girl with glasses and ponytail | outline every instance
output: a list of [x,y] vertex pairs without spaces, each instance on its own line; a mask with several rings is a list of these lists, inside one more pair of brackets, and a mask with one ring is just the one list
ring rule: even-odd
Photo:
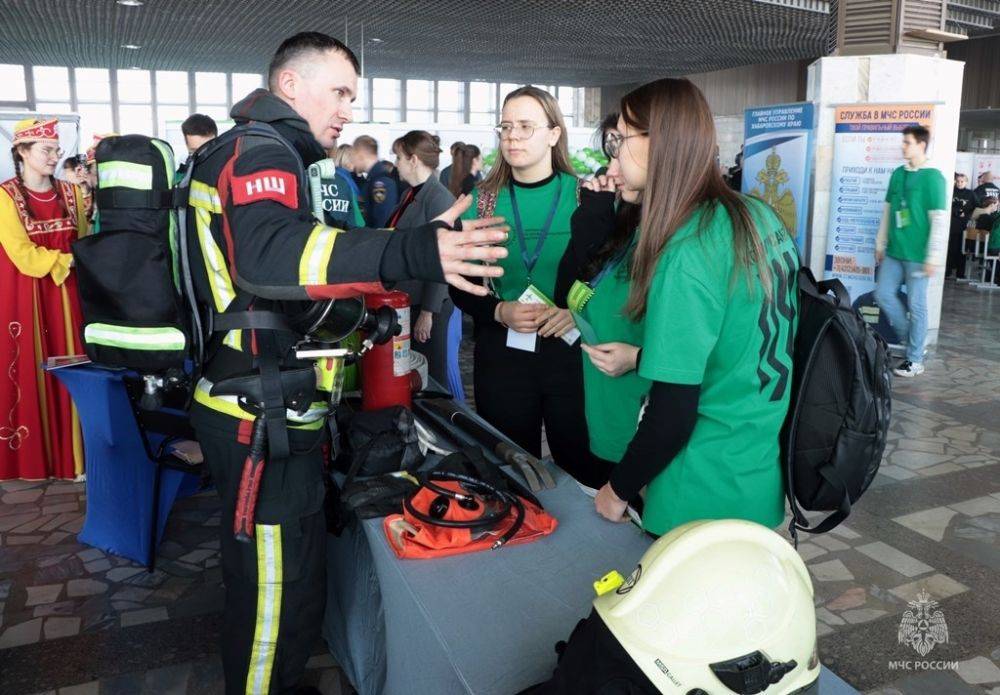
[[[778,438],[788,409],[797,311],[797,250],[778,215],[762,201],[737,194],[726,185],[715,162],[716,135],[711,111],[702,93],[687,79],[661,79],[638,88],[621,99],[619,122],[606,141],[612,159],[608,172],[621,191],[639,201],[638,231],[628,264],[628,288],[615,312],[619,321],[642,323],[641,339],[621,353],[623,365],[650,383],[649,396],[636,431],[595,499],[596,511],[611,521],[623,521],[627,502],[644,489],[643,527],[657,536],[692,520],[733,518],[749,520],[774,528],[783,521],[784,500]],[[604,373],[622,367],[597,346],[587,346],[588,357]],[[610,401],[603,406],[610,411],[622,406]]]
[[81,318],[70,244],[88,231],[86,204],[81,188],[53,177],[61,156],[56,120],[42,121],[27,119],[15,124],[12,154],[16,176],[0,184],[0,285],[5,289],[0,307],[0,339],[4,378],[0,383],[0,479],[74,478],[83,472],[82,438],[77,414],[67,391],[49,373],[41,372],[39,365],[52,356],[82,353],[79,337]]
[[[499,157],[487,176],[473,191],[473,204],[466,214],[469,218],[495,215],[504,217],[511,230],[507,241],[508,256],[500,261],[505,274],[492,283],[492,293],[484,298],[451,289],[455,304],[474,319],[474,387],[476,408],[479,414],[531,454],[540,456],[543,424],[554,462],[582,482],[593,485],[583,406],[582,365],[578,339],[571,344],[562,338],[575,327],[569,310],[553,303],[557,269],[569,241],[570,219],[578,204],[578,180],[569,159],[566,129],[557,101],[545,91],[528,85],[506,95],[498,127]],[[544,303],[525,303],[529,296]]]

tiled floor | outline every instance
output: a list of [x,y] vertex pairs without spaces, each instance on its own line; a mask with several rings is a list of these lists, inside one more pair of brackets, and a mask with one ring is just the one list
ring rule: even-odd
[[[822,662],[861,691],[883,695],[1000,694],[1000,454],[1000,295],[947,285],[940,344],[927,361],[927,373],[914,380],[896,379],[890,444],[881,471],[845,526],[826,536],[807,538],[798,546],[814,580]],[[0,483],[0,695],[42,692],[83,694],[220,692],[221,671],[216,648],[222,592],[217,550],[218,508],[211,492],[180,501],[170,518],[156,573],[150,574],[135,564],[76,543],[85,501],[82,483]],[[913,647],[899,642],[904,612],[918,613],[928,605],[947,626],[947,638],[922,656]],[[318,644],[306,680],[325,693],[349,692],[334,664]],[[467,349],[462,364],[469,379]]]

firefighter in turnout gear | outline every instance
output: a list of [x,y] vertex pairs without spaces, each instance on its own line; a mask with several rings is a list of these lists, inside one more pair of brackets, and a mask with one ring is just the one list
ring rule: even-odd
[[[469,202],[465,199],[427,226],[406,230],[338,230],[312,218],[304,168],[323,157],[351,116],[351,104],[357,92],[358,62],[347,46],[321,33],[304,33],[284,41],[271,63],[268,89],[257,89],[232,108],[240,135],[219,138],[217,146],[201,150],[194,162],[188,193],[186,235],[194,292],[201,313],[211,319],[202,376],[196,387],[190,416],[222,502],[221,547],[226,596],[222,648],[227,693],[294,693],[319,634],[325,601],[325,523],[323,513],[327,404],[318,392],[312,406],[287,409],[286,377],[307,374],[311,393],[313,369],[320,372],[316,384],[324,384],[321,364],[296,359],[293,347],[298,337],[280,317],[296,315],[314,300],[353,296],[406,279],[447,282],[466,289],[478,289],[461,276],[498,276],[499,268],[469,262],[501,259],[507,252],[490,244],[504,241],[507,232],[498,219],[464,222],[459,233],[450,229]],[[247,374],[259,381],[269,455],[261,479],[250,543],[234,539],[233,520],[255,414],[245,411],[235,396],[213,393],[213,384]]]

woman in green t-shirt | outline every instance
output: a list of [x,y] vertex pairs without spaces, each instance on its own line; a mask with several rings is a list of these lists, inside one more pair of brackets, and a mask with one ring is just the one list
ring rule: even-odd
[[[556,302],[566,302],[581,333],[585,409],[593,469],[600,474],[596,487],[604,486],[635,432],[642,402],[648,393],[649,381],[639,376],[635,368],[642,339],[643,324],[633,320],[623,312],[629,291],[629,271],[641,208],[637,203],[640,191],[619,190],[620,179],[604,171],[582,184],[580,205],[571,219],[571,239],[560,264],[556,290]],[[599,131],[601,147],[607,156],[607,136],[617,131],[618,113],[605,116]],[[638,505],[641,501],[636,498],[631,501]]]
[[644,322],[637,374],[651,382],[648,402],[637,429],[609,480],[594,499],[597,512],[610,520],[622,521],[627,501],[645,487],[643,527],[659,535],[692,520],[742,518],[775,528],[784,516],[783,482],[779,458],[779,434],[788,408],[797,307],[795,276],[799,265],[793,240],[774,211],[762,202],[733,192],[724,182],[715,161],[716,137],[711,111],[702,93],[687,79],[661,79],[638,88],[622,99],[617,132],[608,138],[612,161],[608,174],[621,179],[624,190],[640,191],[642,204],[638,238],[631,262],[631,280],[623,312],[635,321]]
[[[577,206],[577,180],[568,155],[566,127],[556,99],[546,92],[528,85],[505,96],[498,132],[500,155],[489,174],[473,192],[474,201],[466,216],[502,216],[509,226],[508,256],[500,261],[505,274],[492,283],[491,295],[479,298],[452,288],[453,303],[474,319],[474,391],[477,412],[531,454],[541,455],[542,423],[555,463],[588,485],[595,482],[590,472],[583,402],[580,348],[563,337],[574,328],[571,312],[552,303],[558,265],[569,240],[570,218]],[[525,303],[528,294],[540,300],[544,303]]]

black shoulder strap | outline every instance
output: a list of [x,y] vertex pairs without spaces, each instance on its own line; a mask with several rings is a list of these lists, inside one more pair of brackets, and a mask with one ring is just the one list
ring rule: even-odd
[[185,302],[189,307],[193,328],[195,374],[192,378],[197,381],[205,364],[212,359],[221,347],[226,331],[231,328],[264,326],[232,326],[224,329],[230,319],[221,319],[224,314],[234,313],[233,322],[245,317],[255,297],[246,293],[238,295],[223,314],[214,314],[209,317],[211,325],[206,327],[198,308],[190,262],[190,251],[188,242],[187,215],[191,183],[197,166],[233,144],[240,138],[249,135],[270,139],[291,151],[302,170],[302,161],[297,151],[268,124],[259,122],[251,122],[233,128],[205,144],[189,157],[183,179],[174,187],[172,203],[177,214],[180,264]]

